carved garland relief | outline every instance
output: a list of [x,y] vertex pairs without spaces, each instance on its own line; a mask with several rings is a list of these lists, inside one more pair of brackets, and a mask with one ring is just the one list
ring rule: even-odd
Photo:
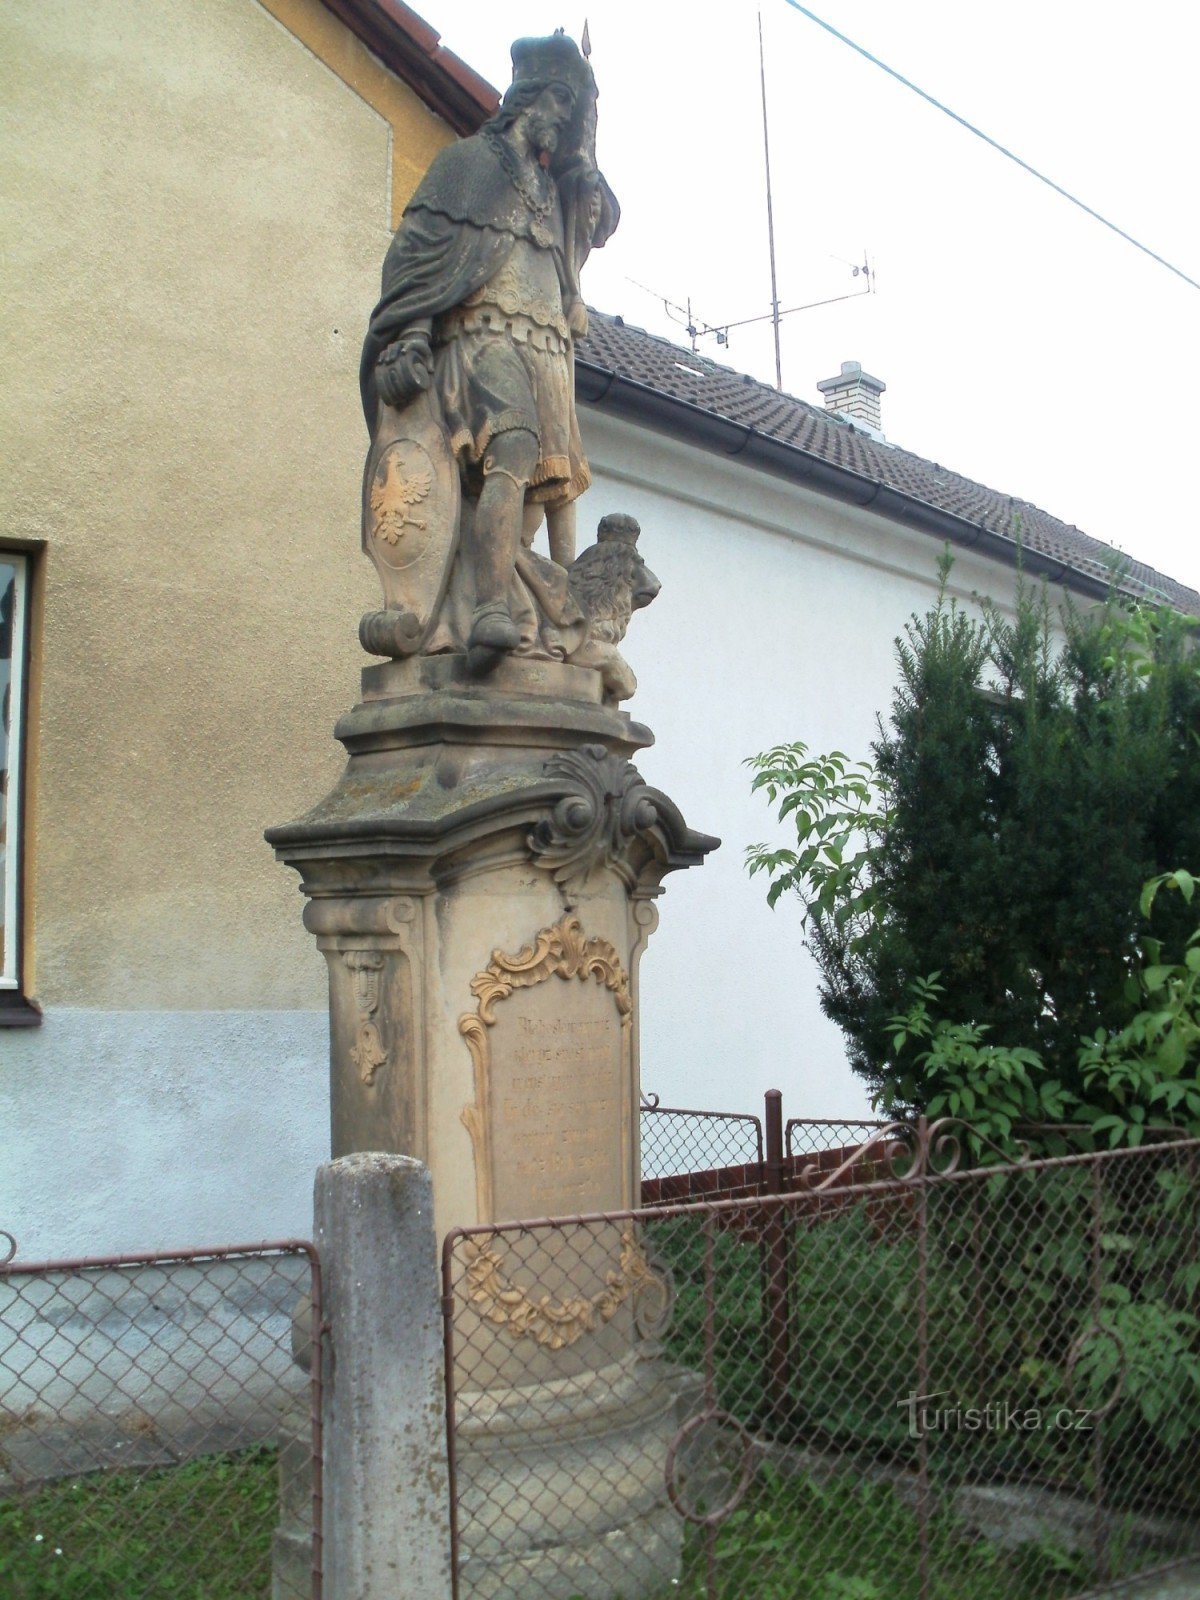
[[343,960],[353,976],[354,996],[358,1013],[356,1042],[348,1054],[363,1084],[371,1087],[378,1071],[388,1063],[388,1054],[378,1027],[373,1018],[379,1004],[381,975],[385,959],[379,950],[361,949],[344,952]]

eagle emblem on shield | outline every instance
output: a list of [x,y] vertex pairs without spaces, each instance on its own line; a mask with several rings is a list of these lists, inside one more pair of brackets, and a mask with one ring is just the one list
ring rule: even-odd
[[372,615],[372,632],[402,643],[385,653],[416,653],[430,633],[442,603],[458,541],[461,495],[458,469],[444,425],[432,396],[425,391],[401,410],[384,406],[363,475],[362,542],[382,580],[385,613]]
[[404,452],[395,444],[381,458],[370,493],[374,537],[394,548],[403,540],[410,526],[418,534],[428,529],[427,519],[415,516],[414,509],[428,497],[433,481],[433,467],[402,460],[404,454],[411,456],[417,451]]

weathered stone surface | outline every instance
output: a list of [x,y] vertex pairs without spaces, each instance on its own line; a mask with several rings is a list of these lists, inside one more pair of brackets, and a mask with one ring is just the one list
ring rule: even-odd
[[660,1363],[626,1359],[615,1366],[597,1368],[594,1383],[583,1373],[575,1386],[496,1388],[466,1399],[460,1430],[460,1527],[464,1536],[459,1590],[471,1600],[520,1600],[535,1594],[549,1599],[644,1600],[665,1594],[678,1576],[684,1527],[665,1497],[664,1466],[672,1439],[694,1398],[690,1377]]
[[421,1163],[400,1155],[357,1153],[326,1164],[318,1170],[315,1188],[315,1240],[323,1264],[326,1307],[330,1330],[325,1389],[325,1571],[329,1600],[449,1600],[451,1593],[449,1541],[449,1489],[445,1439],[440,1306],[429,1172]]
[[[438,154],[410,204],[384,261],[382,296],[372,315],[361,364],[362,400],[371,442],[363,482],[362,540],[381,578],[385,609],[363,616],[359,638],[367,651],[398,659],[452,653],[476,679],[488,676],[511,654],[551,662],[576,661],[611,706],[633,695],[637,681],[618,649],[633,611],[650,603],[660,586],[636,549],[638,523],[620,513],[601,520],[597,543],[576,559],[575,503],[590,483],[574,402],[573,344],[588,326],[578,278],[589,251],[604,244],[619,221],[618,202],[596,166],[596,87],[590,66],[572,40],[560,34],[513,45],[514,80],[498,112],[479,132]],[[543,517],[547,523],[549,558],[531,548]]]
[[[624,1084],[623,1022],[609,993],[601,988],[562,977],[521,995],[516,1009],[501,1011],[492,1043],[491,1129],[496,1169],[493,1209],[497,1216],[517,1216],[522,1208],[534,1215],[559,1215],[598,1210],[622,1189],[623,1140],[615,1141]],[[582,1103],[576,1091],[580,1082],[589,1086]]]
[[[431,1415],[420,1411],[426,1329],[409,1326],[410,1350],[397,1343],[397,1276],[419,1309],[428,1293],[411,1202],[387,1225],[389,1184],[386,1150],[418,1158],[432,1170],[438,1230],[547,1213],[627,1210],[637,1200],[638,970],[666,873],[699,863],[718,842],[688,828],[677,808],[629,763],[653,735],[616,708],[636,687],[618,648],[630,619],[660,588],[637,548],[639,524],[621,513],[603,518],[596,546],[576,558],[574,503],[590,481],[574,410],[571,341],[587,327],[578,269],[617,224],[617,204],[595,165],[595,81],[576,45],[563,34],[513,45],[514,81],[497,118],[435,159],[390,248],[360,370],[370,445],[363,490],[363,544],[383,579],[384,607],[362,619],[360,642],[387,661],[363,671],[361,700],[334,730],[350,757],[338,784],[303,817],[267,833],[280,858],[300,872],[307,924],[329,966],[333,1162],[318,1178],[318,1242],[328,1255],[334,1351],[327,1434],[329,1579],[333,1600],[444,1592],[436,1488],[445,1484]],[[676,1577],[682,1529],[665,1500],[664,1464],[676,1426],[676,1389],[645,1333],[648,1305],[670,1303],[632,1223],[613,1222],[558,1257],[545,1239],[515,1258],[496,1235],[473,1236],[455,1330],[463,1600],[534,1594],[641,1600]],[[424,1520],[432,1565],[425,1589],[411,1555]],[[413,1489],[422,1438],[438,1485]],[[545,516],[550,559],[531,548]]]
[[461,1017],[458,1025],[470,1048],[475,1069],[475,1100],[462,1114],[474,1144],[480,1216],[495,1219],[588,1212],[632,1203],[631,1109],[625,1102],[631,1084],[630,1041],[633,1005],[628,976],[615,945],[586,936],[577,918],[568,915],[512,957],[496,950],[488,967],[471,979],[478,1006]]
[[605,703],[614,705],[633,696],[637,686],[635,675],[617,648],[624,637],[633,611],[644,608],[654,600],[662,587],[636,548],[641,526],[633,517],[617,512],[601,519],[596,544],[584,550],[571,565],[568,576],[570,589],[588,620],[584,639],[569,658],[576,667],[593,667],[600,673]]
[[[439,1229],[512,1214],[632,1204],[636,1180],[631,1134],[638,1097],[636,1002],[639,958],[658,917],[652,903],[667,872],[700,862],[716,841],[690,830],[669,798],[644,783],[627,758],[651,736],[624,714],[600,705],[597,678],[564,665],[509,658],[482,687],[470,679],[460,657],[395,662],[364,671],[364,699],[338,727],[351,756],[336,790],[306,815],[267,834],[281,858],[298,868],[309,901],[304,920],[327,959],[330,982],[332,1151],[393,1150],[425,1159],[433,1169]],[[474,1001],[472,985],[496,957],[513,958],[568,917],[578,918],[584,940],[601,940],[625,976],[629,1007],[617,1015],[610,991],[592,993],[577,979],[548,973],[544,994],[506,1001],[483,1032],[499,1048],[506,1112],[480,1084],[471,1040],[459,1025]],[[551,995],[571,1000],[561,1019],[594,1034],[612,1020],[607,1046],[592,1055],[564,1038],[552,1048],[576,1052],[541,1095],[545,1126],[531,1148],[515,1146],[536,1119],[537,1088],[515,1089],[515,1081],[540,1076],[513,1042],[526,1001],[528,1028],[544,1026]],[[506,1190],[497,1196],[480,1160],[500,1140]],[[564,1182],[521,1186],[508,1154]],[[593,698],[571,699],[581,679]],[[471,1127],[470,1107],[485,1120]]]
[[[337,727],[350,757],[337,789],[304,817],[268,834],[280,857],[301,872],[306,921],[330,968],[332,1152],[397,1150],[429,1162],[439,1230],[520,1215],[628,1208],[637,1196],[638,965],[658,917],[654,901],[667,872],[698,863],[717,842],[688,828],[670,799],[645,784],[628,758],[651,740],[648,731],[603,703],[600,676],[558,663],[508,657],[481,686],[459,656],[392,662],[363,672],[363,700]],[[654,1289],[636,1241],[617,1225],[594,1234],[571,1262],[534,1255],[473,1262],[479,1303],[462,1308],[460,1338],[487,1351],[456,1374],[467,1416],[489,1424],[459,1430],[464,1598],[532,1592],[590,1595],[619,1580],[628,1600],[666,1584],[678,1569],[680,1525],[665,1503],[663,1468],[673,1428],[671,1399],[653,1360],[634,1360],[638,1298]],[[485,1523],[533,1494],[535,1548],[480,1552],[468,1506],[487,1500]],[[558,1318],[543,1327],[511,1293],[527,1282],[557,1301],[595,1306],[578,1326]],[[364,1244],[362,1281],[377,1284],[381,1270]],[[373,1246],[391,1271],[396,1245],[380,1236]],[[289,1549],[282,1533],[275,1549],[281,1582]],[[570,1400],[554,1400],[565,1378]]]

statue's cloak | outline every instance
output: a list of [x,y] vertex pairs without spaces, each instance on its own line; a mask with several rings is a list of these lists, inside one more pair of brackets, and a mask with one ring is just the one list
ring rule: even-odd
[[488,283],[509,258],[518,239],[526,237],[539,247],[553,249],[561,280],[564,275],[562,209],[556,185],[547,181],[548,214],[540,216],[515,188],[486,136],[477,133],[438,152],[407,208],[384,261],[381,298],[371,316],[360,365],[360,386],[368,431],[374,431],[377,412],[375,369],[380,353],[410,325],[446,313]]

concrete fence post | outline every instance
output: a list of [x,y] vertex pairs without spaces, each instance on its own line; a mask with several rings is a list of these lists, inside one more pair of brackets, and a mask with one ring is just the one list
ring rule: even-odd
[[329,1332],[324,1404],[325,1477],[324,1542],[326,1600],[451,1600],[449,1485],[445,1431],[442,1327],[430,1174],[422,1162],[402,1155],[355,1153],[321,1165],[315,1181],[315,1239],[322,1265]]

